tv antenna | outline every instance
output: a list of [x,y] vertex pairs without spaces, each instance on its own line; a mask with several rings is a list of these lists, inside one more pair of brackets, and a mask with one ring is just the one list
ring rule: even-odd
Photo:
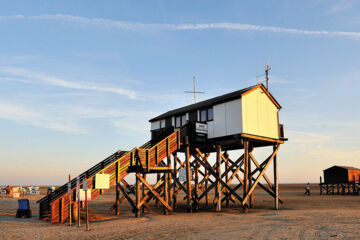
[[270,67],[268,63],[266,63],[265,66],[265,72],[266,84],[266,88],[268,91],[269,87],[269,72],[272,68]]
[[265,76],[265,81],[261,81],[261,82],[265,82],[266,84],[266,88],[268,91],[269,87],[269,71],[273,69],[268,65],[270,64],[266,63],[265,66],[265,74],[258,75],[256,76],[256,80],[258,83],[258,78],[264,76]]
[[185,93],[193,93],[194,95],[194,103],[196,103],[196,94],[199,93],[204,93],[206,92],[196,91],[196,81],[194,76],[193,78],[193,82],[194,90],[192,91],[185,91]]

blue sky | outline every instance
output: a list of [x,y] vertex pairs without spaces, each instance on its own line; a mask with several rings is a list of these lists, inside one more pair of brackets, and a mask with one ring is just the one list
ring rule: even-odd
[[243,88],[263,80],[255,77],[263,73],[265,63],[269,62],[272,67],[270,85],[270,90],[283,107],[280,114],[280,121],[285,124],[285,133],[289,140],[279,151],[280,171],[280,182],[295,182],[318,181],[322,169],[336,164],[360,167],[360,112],[358,91],[360,84],[360,0],[266,1],[40,1],[0,1],[0,184],[60,184],[66,181],[67,174],[77,175],[119,149],[127,150],[140,145],[150,139],[148,119],[168,110],[192,103],[192,96],[183,92],[192,89],[192,77],[196,76],[199,90],[205,91],[200,100]]

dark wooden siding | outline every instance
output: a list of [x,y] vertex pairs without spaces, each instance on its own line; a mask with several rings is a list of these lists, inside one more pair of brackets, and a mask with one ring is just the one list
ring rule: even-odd
[[196,122],[197,120],[197,110],[193,111],[192,110],[189,114],[189,121],[192,122]]
[[356,170],[348,169],[336,166],[335,166],[328,169],[324,170],[324,179],[325,183],[330,183],[328,184],[337,183],[346,183],[353,182],[355,177],[356,182],[357,181],[359,181],[359,178],[360,170]]

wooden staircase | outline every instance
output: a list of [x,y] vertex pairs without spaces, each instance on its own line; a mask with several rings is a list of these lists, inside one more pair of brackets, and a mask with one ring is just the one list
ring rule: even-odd
[[[158,163],[160,162],[170,154],[177,150],[181,147],[181,140],[184,134],[186,134],[186,127],[175,131],[160,141],[154,144],[149,141],[139,148],[135,148],[130,151],[118,151],[113,154],[101,162],[79,175],[81,188],[86,175],[88,189],[91,189],[91,199],[94,199],[103,193],[104,190],[95,189],[95,175],[101,173],[110,175],[110,187],[122,181],[124,177],[128,175],[130,169],[137,168],[137,171],[150,172],[156,172],[158,168],[164,168],[164,166],[159,166]],[[57,189],[52,193],[39,200],[39,218],[45,220],[50,220],[51,223],[63,223],[69,216],[69,197],[67,183]],[[74,201],[76,197],[76,177],[71,182],[71,196]]]

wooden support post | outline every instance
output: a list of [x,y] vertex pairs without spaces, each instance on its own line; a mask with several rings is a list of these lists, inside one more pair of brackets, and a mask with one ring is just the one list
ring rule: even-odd
[[78,208],[77,206],[78,214],[78,227],[81,227],[81,210],[80,195],[80,177],[78,177],[77,180],[77,200]]
[[[225,165],[225,170],[226,176],[225,174],[226,181],[224,181],[228,184],[230,184],[229,182],[229,178],[228,174],[229,170],[228,169],[229,167],[227,162],[226,160]],[[228,194],[226,198],[226,207],[228,208],[229,206],[230,194]],[[224,154],[224,156],[226,159],[227,161],[228,159],[229,155],[227,151],[227,149]],[[221,199],[220,197],[219,199]]]
[[140,173],[137,172],[136,175],[136,190],[135,188],[136,194],[135,192],[136,196],[136,204],[137,208],[135,210],[135,217],[140,217],[140,213],[139,204],[141,200],[140,197],[141,199],[140,193],[141,195],[141,189],[140,182],[139,177],[140,179]]
[[[195,197],[194,195],[195,203],[195,211],[198,211],[199,209],[199,165],[197,161],[195,163]],[[197,158],[200,156],[197,154],[194,156]]]
[[214,194],[218,196],[218,199],[216,207],[216,211],[221,211],[221,198],[222,200],[221,193],[221,189],[220,191],[221,184],[220,179],[221,181],[221,146],[219,145],[217,145],[217,165],[216,174],[218,175],[219,179],[217,180],[216,187],[216,194]]
[[[143,204],[142,207],[140,209],[140,215],[141,217],[145,215],[144,214],[145,207]],[[145,187],[143,183],[142,185],[142,198],[146,197],[145,196]],[[143,175],[143,178],[146,182],[146,173],[141,174]]]
[[[173,209],[177,208],[176,207],[176,202],[177,200],[175,192],[176,192],[176,183],[174,179],[173,188],[173,197],[172,201]],[[175,152],[173,156],[174,162],[174,175],[176,179],[177,177],[177,160],[178,162],[177,156],[177,152]]]
[[[249,183],[248,188],[251,189],[252,185],[252,179],[251,162],[250,155],[253,149],[253,147],[249,145],[249,155],[248,170],[249,178],[248,176]],[[249,199],[249,207],[252,208],[254,207],[254,195],[252,192]]]
[[187,187],[187,207],[189,212],[192,212],[191,199],[192,199],[191,192],[191,180],[190,163],[190,152],[189,139],[187,135],[185,138],[185,144],[186,152],[185,150],[186,164],[186,169]]
[[[157,166],[159,164],[158,155],[158,146],[155,146],[155,160]],[[159,207],[159,201],[156,197],[155,204],[156,205],[154,206]],[[157,173],[157,182],[159,182],[160,178],[160,173]]]
[[322,195],[322,177],[320,175],[320,195]]
[[[206,177],[205,182],[205,191],[206,193],[205,197],[206,205],[207,207],[209,203],[208,199],[209,200],[208,185],[208,178]],[[205,167],[205,176],[207,176],[208,176],[208,171]]]
[[[164,199],[167,205],[169,202],[169,190],[168,187],[169,189],[168,181],[169,183],[168,174],[166,171],[163,175],[164,179]],[[167,215],[169,214],[168,210],[164,205],[164,214]]]
[[[120,191],[118,187],[116,187],[116,199],[115,214],[118,215],[120,214]],[[116,181],[115,185],[120,184],[119,173],[119,165],[120,165],[119,161],[117,161],[115,167],[115,173]]]
[[86,231],[90,231],[89,220],[88,204],[87,193],[88,193],[87,178],[87,174],[85,174],[85,180],[86,184],[85,193],[85,202],[86,218]]
[[69,226],[72,226],[72,209],[71,211],[72,205],[72,198],[71,183],[71,177],[69,173],[69,184],[68,188],[69,196]]
[[[249,142],[246,138],[244,141],[244,177],[243,181],[244,183],[243,194],[243,198],[245,198],[248,192],[249,186],[248,187],[249,171]],[[249,205],[247,200],[243,205],[244,212],[248,212],[247,211]]]
[[[277,153],[276,153],[273,159],[273,163],[274,179],[274,185],[275,201],[275,209],[278,210],[279,208],[279,192],[278,181],[277,162]],[[274,150],[274,152],[277,148],[277,146],[275,144],[273,148]]]

